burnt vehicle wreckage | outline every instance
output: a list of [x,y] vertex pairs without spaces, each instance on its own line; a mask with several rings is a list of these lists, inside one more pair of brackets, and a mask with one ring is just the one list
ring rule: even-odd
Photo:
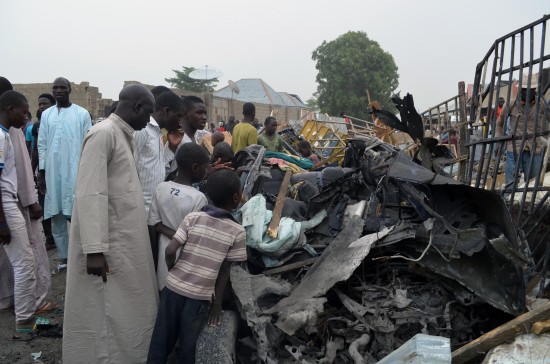
[[[231,289],[224,307],[239,313],[230,317],[241,325],[235,324],[236,350],[232,343],[227,344],[228,356],[223,360],[244,363],[375,363],[385,358],[419,333],[448,338],[453,362],[480,362],[488,351],[521,333],[536,329],[539,334],[550,327],[550,305],[543,299],[547,294],[547,272],[550,254],[547,223],[549,188],[544,186],[544,171],[525,187],[516,179],[512,184],[499,186],[497,182],[506,142],[522,139],[527,144],[538,136],[548,137],[548,127],[545,122],[536,129],[499,137],[494,135],[496,119],[491,112],[492,99],[498,98],[502,78],[507,74],[510,80],[523,72],[534,74],[534,66],[539,67],[538,96],[546,107],[537,112],[548,113],[543,64],[550,59],[544,52],[544,35],[540,58],[510,59],[508,69],[499,55],[519,35],[522,53],[524,36],[540,29],[545,35],[548,16],[499,39],[477,69],[472,99],[468,103],[462,82],[454,102],[457,116],[452,124],[459,132],[458,148],[452,153],[425,134],[426,125],[450,128],[449,108],[445,101],[447,118],[417,113],[411,95],[393,97],[401,118],[369,105],[373,118],[410,135],[416,146],[412,155],[371,135],[351,136],[346,139],[343,162],[299,173],[285,165],[271,160],[272,155],[261,146],[253,145],[238,153],[233,162],[241,171],[245,201],[237,215],[247,232],[248,261],[231,269]],[[483,109],[483,102],[488,103],[488,118],[478,139],[475,123]],[[492,56],[494,64],[491,80],[487,83],[480,74]],[[449,164],[458,166],[456,173],[446,168]],[[208,362],[204,355],[198,353],[198,361]]]

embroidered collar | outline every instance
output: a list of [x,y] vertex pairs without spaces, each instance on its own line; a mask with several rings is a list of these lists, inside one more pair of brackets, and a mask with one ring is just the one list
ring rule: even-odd
[[230,219],[233,221],[237,222],[231,213],[225,210],[209,204],[210,205],[206,205],[200,210],[202,211],[213,217],[223,219]]

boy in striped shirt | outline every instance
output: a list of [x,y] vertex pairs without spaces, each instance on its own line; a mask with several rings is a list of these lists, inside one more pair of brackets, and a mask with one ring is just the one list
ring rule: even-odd
[[[218,170],[207,179],[206,190],[214,205],[207,205],[199,212],[191,212],[185,217],[167,248],[165,254],[169,272],[165,287],[162,291],[157,317],[148,354],[148,363],[165,363],[179,335],[179,343],[178,362],[183,363],[194,363],[196,342],[205,318],[208,314],[208,324],[213,327],[221,324],[221,300],[228,280],[231,263],[246,260],[245,229],[231,216],[231,211],[239,205],[242,195],[240,180],[235,172],[228,170]],[[183,246],[182,252],[176,262],[176,251]],[[211,302],[209,313],[208,306]]]

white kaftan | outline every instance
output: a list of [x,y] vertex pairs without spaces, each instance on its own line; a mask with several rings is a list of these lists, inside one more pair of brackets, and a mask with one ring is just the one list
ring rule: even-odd
[[[92,127],[84,139],[75,194],[70,237],[63,339],[63,363],[145,363],[157,312],[158,296],[155,272],[144,212],[144,200],[132,153],[132,141],[133,129],[117,115],[112,114],[108,119]],[[105,284],[100,277],[86,274],[86,254],[104,252],[110,271]]]
[[11,127],[9,133],[14,150],[17,178],[17,191],[18,199],[21,211],[26,223],[26,227],[30,244],[34,254],[36,266],[36,290],[37,308],[41,308],[45,304],[51,285],[51,273],[49,260],[41,231],[41,224],[40,220],[33,220],[30,216],[29,206],[39,202],[36,193],[30,158],[26,147],[24,135],[21,129],[17,128]]
[[44,205],[44,218],[47,219],[55,215],[60,214],[71,216],[72,212],[75,183],[77,175],[82,142],[88,130],[92,125],[90,116],[87,110],[73,103],[70,107],[60,108],[53,106],[42,112],[40,130],[37,143],[39,155],[39,170],[46,170],[46,184],[47,190]]

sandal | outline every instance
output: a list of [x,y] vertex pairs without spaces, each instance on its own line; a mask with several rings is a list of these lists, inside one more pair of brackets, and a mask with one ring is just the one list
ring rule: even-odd
[[36,318],[33,317],[23,322],[16,322],[16,332],[21,333],[31,333],[36,331],[37,327],[37,325]]
[[58,323],[54,322],[54,321],[44,317],[38,316],[35,317],[36,321],[36,329],[41,330],[49,329],[53,327],[57,327],[58,325]]
[[54,310],[54,305],[50,302],[46,302],[46,303],[36,310],[35,314],[39,314],[51,311],[53,308]]
[[56,275],[65,272],[67,269],[67,265],[66,263],[64,264],[58,264],[54,270],[52,271],[52,275]]

